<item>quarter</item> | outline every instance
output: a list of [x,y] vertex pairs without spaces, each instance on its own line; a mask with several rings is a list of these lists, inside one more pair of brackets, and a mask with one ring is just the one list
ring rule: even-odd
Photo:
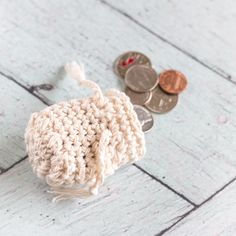
[[162,89],[168,93],[173,94],[177,94],[181,92],[186,88],[187,84],[187,80],[186,78],[181,72],[173,70],[169,70],[162,72],[159,76],[159,84]]
[[131,51],[129,52],[127,52],[119,56],[115,61],[113,68],[115,73],[119,75],[121,78],[125,78],[125,75],[128,69],[134,65],[142,65],[151,66],[151,62],[149,58],[145,55],[139,52]]
[[151,92],[149,91],[142,93],[138,93],[133,91],[127,87],[126,86],[125,91],[126,95],[130,98],[130,101],[134,104],[143,106],[141,105],[143,105],[151,99]]
[[142,127],[142,131],[145,132],[149,131],[153,126],[154,122],[152,114],[146,109],[143,107],[138,105],[134,105],[134,109],[140,122]]
[[145,105],[150,111],[161,114],[164,113],[165,113],[173,109],[176,105],[178,101],[178,95],[173,95],[165,93],[158,85],[152,92],[152,96],[150,100]]
[[147,66],[141,65],[135,65],[131,67],[130,67],[126,73],[125,78],[125,84],[132,90],[138,92],[146,92],[151,90],[157,86],[158,82],[158,76],[156,72],[153,68]]

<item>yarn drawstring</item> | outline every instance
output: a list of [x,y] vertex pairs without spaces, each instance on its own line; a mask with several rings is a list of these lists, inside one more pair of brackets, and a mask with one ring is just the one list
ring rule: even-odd
[[[95,182],[91,187],[86,189],[81,187],[79,188],[75,188],[51,186],[51,190],[47,192],[58,195],[53,198],[53,202],[57,202],[63,200],[79,197],[81,198],[85,198],[91,195],[97,195],[99,186],[104,183],[105,173],[105,158],[106,150],[110,139],[111,133],[107,128],[101,135],[96,156],[96,168],[97,166],[96,174],[96,178]],[[94,89],[97,93],[100,99],[104,98],[101,90],[99,86],[94,82],[86,79],[84,68],[83,64],[78,65],[75,61],[66,64],[65,69],[68,74],[78,82],[80,86],[82,86]]]
[[107,146],[108,146],[111,135],[111,133],[107,128],[102,134],[100,138],[97,154],[96,160],[97,168],[97,176],[96,181],[94,185],[90,190],[94,195],[97,195],[98,191],[98,187],[103,184],[105,176],[105,157]]
[[65,65],[65,69],[67,73],[68,74],[78,82],[80,86],[82,86],[90,88],[94,90],[98,94],[99,98],[103,100],[104,99],[103,94],[99,86],[94,82],[90,80],[87,80],[86,77],[85,73],[84,66],[83,64],[78,64],[74,61],[70,62],[72,63],[68,63]]
[[103,184],[105,176],[105,156],[107,147],[111,136],[111,133],[107,128],[102,134],[99,142],[98,149],[96,157],[96,164],[97,168],[96,173],[97,171],[96,179],[94,185],[89,188],[90,189],[77,188],[73,188],[59,187],[51,186],[51,190],[47,191],[50,193],[56,194],[57,196],[53,198],[53,202],[57,202],[63,200],[79,197],[81,198],[85,198],[92,195],[97,195],[99,186]]

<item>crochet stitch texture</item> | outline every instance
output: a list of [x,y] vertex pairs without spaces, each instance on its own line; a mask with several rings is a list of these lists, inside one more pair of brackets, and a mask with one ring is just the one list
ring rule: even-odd
[[81,86],[93,88],[94,92],[90,97],[81,100],[77,99],[60,103],[50,106],[39,112],[33,113],[30,118],[25,134],[26,147],[31,165],[37,176],[45,180],[52,190],[51,192],[57,195],[53,200],[56,201],[69,198],[82,197],[86,197],[92,194],[97,194],[99,186],[103,183],[105,177],[113,174],[116,169],[125,164],[134,162],[142,158],[145,152],[145,140],[140,123],[129,99],[124,93],[114,89],[109,91],[104,95],[97,84],[91,81],[86,80],[83,68],[74,62],[67,64],[65,68],[68,74],[79,82]]

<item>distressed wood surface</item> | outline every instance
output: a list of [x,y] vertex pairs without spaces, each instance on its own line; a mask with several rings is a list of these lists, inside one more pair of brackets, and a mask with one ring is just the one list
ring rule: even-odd
[[114,175],[107,179],[98,196],[85,200],[66,201],[54,204],[51,201],[52,196],[45,191],[49,188],[42,184],[32,173],[27,159],[14,168],[3,174],[2,173],[0,184],[0,229],[1,235],[38,235],[90,235],[154,235],[175,222],[186,212],[193,208],[188,203],[145,174],[133,166],[126,167],[120,170]]
[[[0,234],[7,235],[124,235],[153,235],[165,233],[171,235],[234,235],[236,231],[234,213],[236,209],[235,194],[236,158],[236,97],[235,62],[235,34],[231,34],[235,19],[235,3],[231,0],[226,2],[202,0],[195,2],[185,1],[138,1],[134,4],[125,0],[119,1],[107,0],[69,1],[63,0],[39,1],[30,0],[22,1],[2,1],[0,8],[0,105],[0,174]],[[25,156],[23,138],[25,126],[31,112],[39,110],[52,103],[90,94],[88,90],[79,89],[75,82],[64,75],[63,66],[67,61],[75,60],[84,62],[88,77],[99,84],[103,90],[113,87],[123,90],[123,82],[117,79],[112,70],[112,64],[117,56],[127,50],[138,50],[148,55],[157,71],[170,68],[181,70],[188,77],[189,87],[180,97],[177,107],[170,113],[163,115],[155,115],[155,127],[146,135],[147,151],[146,157],[135,166],[126,167],[107,179],[99,196],[79,201],[68,201],[57,204],[50,203],[52,196],[45,191],[49,188],[34,176],[27,160],[20,162]],[[189,202],[193,201],[194,208]]]
[[[82,90],[77,88],[72,80],[63,78],[62,66],[65,62],[75,59],[84,62],[88,73],[88,77],[99,83],[103,89],[114,87],[122,89],[122,81],[118,80],[112,71],[112,64],[115,58],[122,52],[135,49],[141,51],[150,57],[155,68],[159,71],[168,68],[175,68],[185,73],[189,81],[189,86],[186,92],[181,94],[178,105],[171,113],[161,116],[155,115],[155,127],[150,133],[146,135],[148,152],[145,159],[138,164],[146,170],[197,204],[201,203],[235,176],[236,164],[235,156],[236,152],[236,139],[234,134],[236,127],[236,87],[229,82],[178,50],[172,47],[116,11],[112,11],[110,7],[98,1],[79,2],[71,1],[69,6],[67,1],[41,1],[40,4],[32,0],[21,2],[17,1],[5,2],[0,7],[0,19],[3,25],[0,29],[0,69],[5,75],[12,76],[32,90],[32,85],[52,84],[55,89],[48,91],[38,88],[33,92],[49,103],[67,99],[85,94]],[[42,107],[35,107],[38,111]]]
[[210,68],[223,76],[236,83],[236,36],[235,31],[236,13],[235,0],[230,0],[223,1],[219,0],[199,0],[193,3],[191,0],[184,0],[180,1],[176,0],[158,0],[160,1],[152,0],[148,1],[142,0],[135,2],[135,5],[132,1],[124,0],[119,1],[113,0],[105,0],[108,4],[112,4],[115,8],[127,14],[129,18],[156,34],[170,45],[177,48],[182,51],[187,55],[198,61],[205,66]]
[[236,210],[236,184],[235,182],[229,186],[222,192],[211,201],[207,203],[197,210],[193,212],[180,223],[167,232],[166,236],[200,236],[198,235],[205,236],[231,236],[235,235],[236,231],[236,218],[235,214]]
[[21,159],[25,156],[24,133],[25,128],[29,118],[29,115],[33,112],[44,107],[43,103],[15,83],[4,77],[0,75],[0,139],[0,173]]

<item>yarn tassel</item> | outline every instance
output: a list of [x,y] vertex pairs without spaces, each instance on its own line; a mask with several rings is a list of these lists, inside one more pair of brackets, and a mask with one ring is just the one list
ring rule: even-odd
[[87,80],[86,77],[85,73],[84,66],[83,64],[78,64],[74,61],[70,63],[68,63],[65,65],[65,69],[67,73],[68,74],[78,82],[80,86],[87,87],[93,89],[97,93],[100,98],[100,99],[104,99],[103,94],[99,86],[94,82],[90,80]]
[[53,198],[52,202],[59,202],[59,201],[71,199],[79,197],[80,198],[86,198],[92,195],[92,194],[89,190],[83,189],[68,188],[56,187],[51,187],[51,190],[47,191],[49,193],[54,194],[57,196]]

